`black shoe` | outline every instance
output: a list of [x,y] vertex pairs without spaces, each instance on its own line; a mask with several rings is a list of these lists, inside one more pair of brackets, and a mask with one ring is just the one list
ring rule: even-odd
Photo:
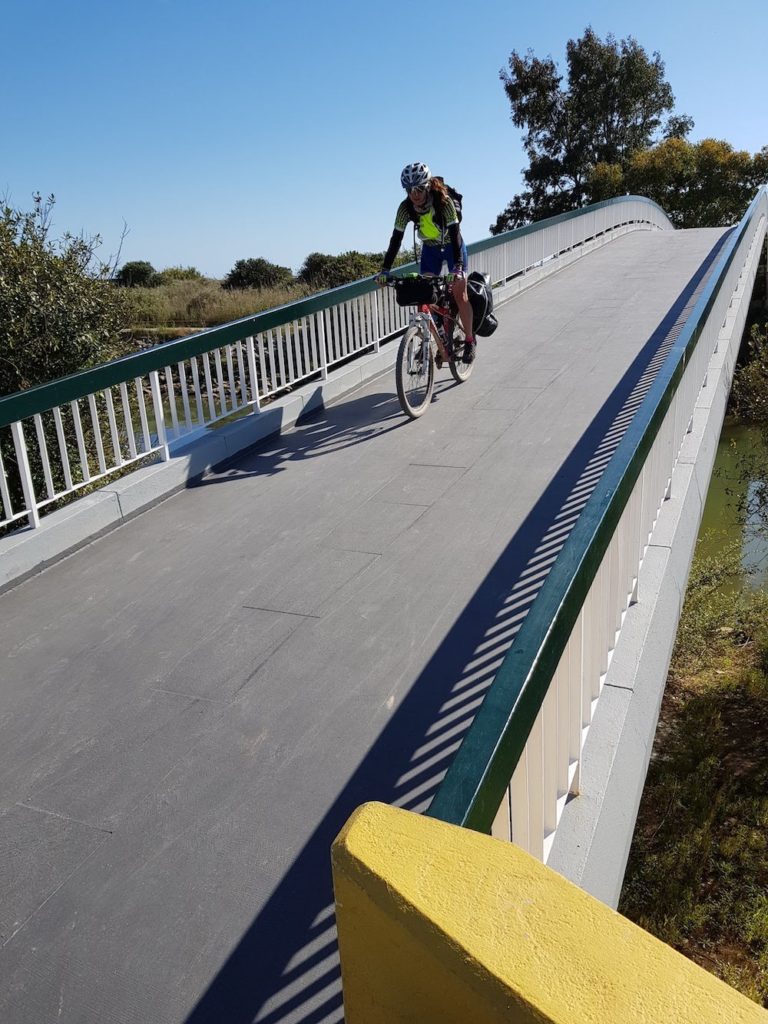
[[462,358],[462,362],[465,364],[470,364],[474,362],[476,354],[476,342],[472,341],[466,340],[464,346],[464,350]]

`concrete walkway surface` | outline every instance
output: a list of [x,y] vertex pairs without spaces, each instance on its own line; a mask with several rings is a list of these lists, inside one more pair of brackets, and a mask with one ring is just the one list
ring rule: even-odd
[[700,286],[723,234],[722,230],[629,233],[503,306],[496,335],[482,341],[471,380],[459,387],[442,371],[432,406],[420,421],[406,421],[398,406],[392,374],[358,391],[0,597],[0,1020],[9,1024],[247,1024],[317,1024],[342,1019],[329,864],[329,845],[354,807],[369,798],[424,810],[471,719],[523,614],[509,600],[519,576],[630,393]]

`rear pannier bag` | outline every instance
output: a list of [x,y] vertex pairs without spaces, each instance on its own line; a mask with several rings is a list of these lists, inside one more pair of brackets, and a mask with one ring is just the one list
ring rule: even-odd
[[493,313],[493,296],[488,275],[474,270],[468,275],[467,282],[468,294],[473,313],[473,329],[475,334],[484,337],[490,336],[497,329],[498,323]]
[[410,306],[436,303],[436,286],[434,282],[417,277],[395,278],[395,292],[398,305],[403,306]]

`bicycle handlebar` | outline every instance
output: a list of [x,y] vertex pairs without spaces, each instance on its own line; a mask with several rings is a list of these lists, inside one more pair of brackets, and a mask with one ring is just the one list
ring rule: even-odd
[[[432,280],[436,282],[442,281],[450,284],[456,277],[455,273],[451,272],[447,274],[433,275],[424,275],[415,273],[397,276],[391,274],[391,272],[381,272],[387,276],[386,286],[390,287],[394,285],[396,281],[411,280],[417,279],[424,280]],[[382,275],[375,275],[378,277]]]

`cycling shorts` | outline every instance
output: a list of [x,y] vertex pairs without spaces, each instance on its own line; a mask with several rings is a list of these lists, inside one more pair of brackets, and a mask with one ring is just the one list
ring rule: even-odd
[[[449,273],[453,272],[455,265],[453,254],[453,245],[449,243],[445,246],[423,245],[420,262],[420,274],[440,275],[444,260],[447,264]],[[466,244],[462,244],[461,256],[464,270],[467,271],[468,257]]]

